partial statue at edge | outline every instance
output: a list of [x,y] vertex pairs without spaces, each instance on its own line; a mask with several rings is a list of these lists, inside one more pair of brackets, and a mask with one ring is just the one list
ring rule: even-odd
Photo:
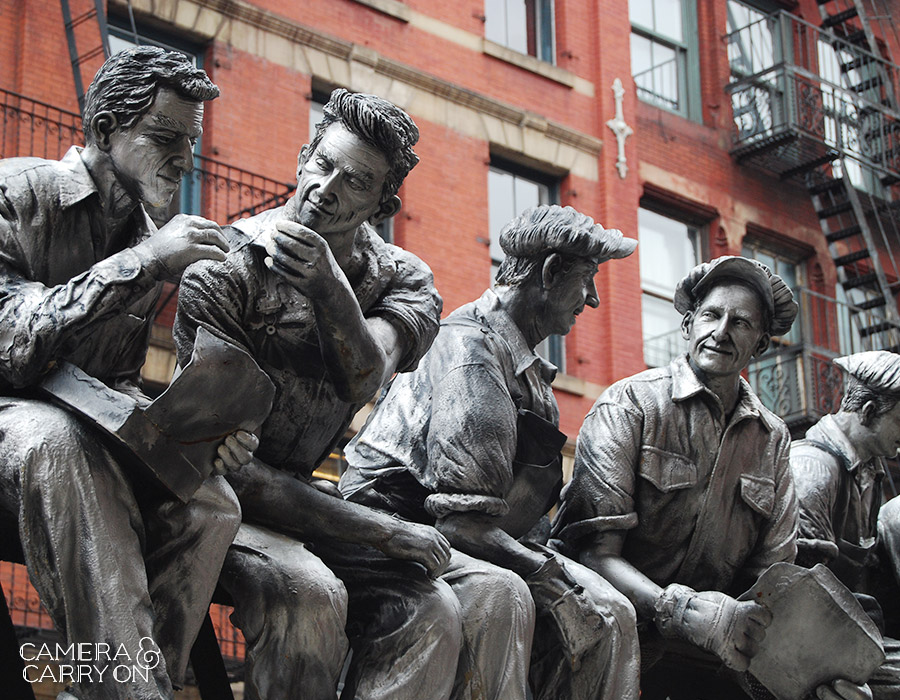
[[[57,362],[68,361],[108,387],[147,403],[140,390],[139,371],[145,359],[154,312],[163,280],[176,280],[188,265],[200,259],[222,259],[229,247],[216,223],[198,217],[179,215],[158,231],[142,205],[164,205],[173,197],[183,174],[192,168],[192,146],[201,131],[204,102],[217,97],[218,89],[182,55],[150,46],[117,53],[101,67],[86,96],[84,118],[85,148],[72,148],[60,162],[25,157],[0,161],[0,421],[0,502],[8,538],[18,531],[31,580],[66,643],[105,644],[135,655],[149,639],[163,654],[147,680],[136,672],[127,683],[101,683],[89,674],[71,688],[77,698],[169,698],[184,681],[189,652],[208,607],[225,552],[239,526],[240,512],[236,495],[220,474],[206,479],[186,503],[138,485],[134,461],[111,449],[109,441],[91,423],[37,396],[36,387]],[[239,431],[226,439],[219,451],[217,473],[237,468],[249,460],[257,438]]]

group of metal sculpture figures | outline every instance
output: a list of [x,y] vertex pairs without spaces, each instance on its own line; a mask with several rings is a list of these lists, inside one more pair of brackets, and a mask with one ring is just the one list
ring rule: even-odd
[[[417,126],[402,110],[381,98],[335,90],[311,142],[299,151],[296,192],[287,205],[223,226],[196,216],[177,216],[157,230],[142,205],[166,205],[191,165],[205,103],[219,94],[206,75],[177,53],[144,46],[110,57],[91,84],[84,110],[85,145],[57,161],[18,157],[0,162],[0,502],[7,537],[20,536],[31,580],[64,640],[136,649],[150,637],[163,657],[145,680],[74,683],[60,698],[168,699],[184,682],[190,649],[217,585],[234,605],[233,621],[246,638],[245,698],[272,700],[334,698],[344,664],[343,699],[598,699],[763,697],[747,671],[774,617],[764,603],[737,598],[774,563],[827,564],[885,634],[886,660],[870,678],[829,678],[813,692],[822,700],[900,697],[900,667],[892,653],[900,503],[881,504],[882,461],[900,447],[900,355],[872,351],[835,360],[849,378],[843,405],[792,445],[785,423],[763,406],[740,372],[789,328],[799,310],[789,287],[765,266],[741,257],[723,257],[693,268],[674,291],[688,354],[612,385],[597,399],[578,434],[574,474],[562,492],[560,413],[551,387],[556,369],[534,352],[549,334],[566,334],[584,309],[602,304],[593,281],[600,264],[632,254],[637,242],[568,207],[540,205],[510,220],[499,237],[505,256],[492,289],[445,317],[429,268],[417,257],[378,238],[372,226],[399,211],[398,188],[416,163]],[[174,336],[179,364],[189,361],[200,329],[250,354],[276,387],[271,411],[256,434],[238,429],[221,442],[213,472],[186,502],[144,483],[130,458],[84,417],[48,400],[37,387],[62,360],[143,404],[139,376],[162,283],[181,280]],[[311,477],[360,409],[381,391],[373,413],[345,450],[349,467],[338,485]]]

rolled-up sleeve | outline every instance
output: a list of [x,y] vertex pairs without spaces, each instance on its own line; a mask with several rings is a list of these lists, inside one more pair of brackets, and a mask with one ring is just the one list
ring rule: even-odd
[[513,462],[516,446],[516,427],[517,411],[502,377],[483,363],[458,364],[433,383],[433,406],[427,439],[428,479],[434,492],[425,502],[425,508],[433,516],[439,518],[454,512],[476,512],[499,516],[509,512],[505,497],[513,484]]
[[563,494],[562,504],[553,525],[553,536],[561,541],[566,548],[581,549],[588,547],[604,549],[614,548],[607,553],[620,554],[622,538],[602,537],[605,533],[626,531],[635,528],[638,522],[634,499],[636,476],[640,454],[643,419],[640,409],[625,392],[612,387],[597,402],[587,416],[578,436],[573,477]]
[[431,269],[415,256],[396,247],[396,272],[390,286],[378,301],[366,312],[366,316],[380,316],[394,324],[402,333],[406,340],[407,352],[398,364],[398,372],[407,372],[416,368],[419,361],[432,344],[438,332],[443,302],[434,285]]
[[798,546],[807,549],[819,550],[834,557],[837,553],[833,519],[839,486],[841,482],[839,470],[843,467],[832,459],[822,459],[807,453],[810,448],[803,448],[800,442],[801,447],[793,448],[790,460],[799,507],[799,535]]

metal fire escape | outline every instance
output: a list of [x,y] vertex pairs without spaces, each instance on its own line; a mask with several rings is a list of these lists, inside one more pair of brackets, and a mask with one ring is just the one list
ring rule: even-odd
[[109,55],[109,36],[103,0],[61,0],[61,7],[78,102],[79,111],[83,112],[86,88],[101,65]]
[[[801,182],[809,192],[836,267],[839,282],[854,313],[854,324],[863,348],[900,350],[900,322],[895,295],[900,285],[900,205],[895,190],[900,182],[900,113],[898,103],[900,69],[891,59],[886,47],[898,37],[882,0],[818,0],[822,20],[819,27],[781,11],[728,34],[729,55],[732,66],[732,83],[728,86],[734,108],[735,144],[731,154],[739,162],[761,167],[783,179]],[[887,37],[887,44],[876,37]]]

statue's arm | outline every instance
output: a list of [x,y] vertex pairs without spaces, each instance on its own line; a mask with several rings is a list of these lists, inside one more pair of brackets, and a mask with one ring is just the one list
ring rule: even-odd
[[0,348],[0,376],[12,385],[18,387],[32,385],[50,368],[56,359],[77,347],[82,341],[94,332],[103,332],[98,327],[111,317],[124,312],[129,304],[150,292],[157,280],[142,271],[140,263],[132,251],[125,250],[97,263],[88,270],[65,283],[49,286],[27,279],[6,260],[0,260]]
[[449,561],[450,547],[445,538],[430,526],[403,521],[383,513],[324,492],[304,481],[254,460],[237,471],[229,473],[228,478],[240,499],[244,520],[266,526],[276,531],[306,541],[328,543],[338,541],[372,546],[391,557],[419,562],[434,576],[441,574]]

